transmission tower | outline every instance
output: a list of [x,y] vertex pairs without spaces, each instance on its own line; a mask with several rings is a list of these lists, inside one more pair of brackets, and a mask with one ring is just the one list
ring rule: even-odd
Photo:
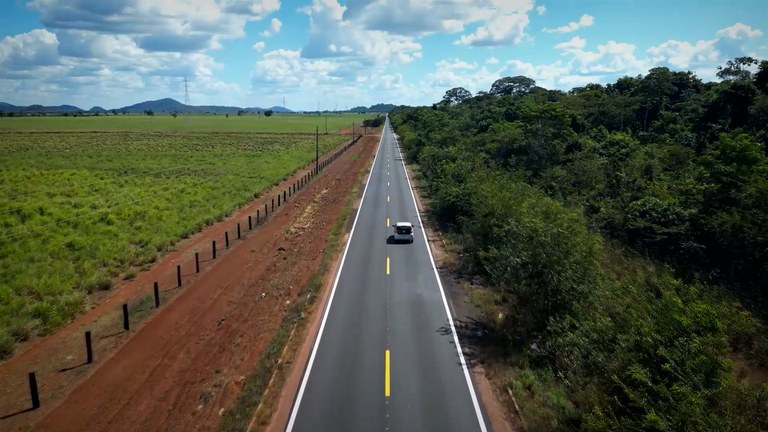
[[185,126],[188,126],[189,121],[190,111],[189,105],[190,103],[189,99],[188,82],[186,75],[184,78],[184,88],[185,94],[184,103],[186,106],[185,122]]

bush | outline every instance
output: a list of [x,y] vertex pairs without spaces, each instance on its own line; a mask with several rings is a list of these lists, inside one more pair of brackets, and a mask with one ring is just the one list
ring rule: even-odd
[[11,357],[13,354],[15,346],[15,342],[11,336],[5,333],[0,333],[0,360],[5,360]]

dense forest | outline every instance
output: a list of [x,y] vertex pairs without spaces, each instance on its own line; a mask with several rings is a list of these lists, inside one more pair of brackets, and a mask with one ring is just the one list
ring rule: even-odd
[[480,278],[492,301],[484,307],[496,354],[493,360],[509,366],[502,385],[510,387],[521,401],[522,416],[529,430],[624,430],[693,431],[768,430],[768,342],[763,312],[768,302],[768,62],[742,56],[719,67],[718,82],[703,82],[692,73],[656,67],[643,76],[624,77],[609,85],[592,84],[565,92],[537,87],[534,80],[521,76],[498,79],[488,91],[474,95],[462,88],[451,89],[432,107],[399,107],[389,114],[406,154],[426,189],[431,216],[463,258],[459,272]]

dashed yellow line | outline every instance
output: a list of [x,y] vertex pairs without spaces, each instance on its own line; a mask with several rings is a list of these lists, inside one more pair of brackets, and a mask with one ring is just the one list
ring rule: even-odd
[[387,195],[387,202],[390,202],[390,195]]
[[390,259],[391,258],[387,257],[386,264],[386,274],[389,275],[390,273]]
[[390,351],[387,349],[385,352],[385,397],[390,397]]
[[390,219],[388,218],[386,219],[387,223],[386,221],[386,226],[389,227],[390,225]]

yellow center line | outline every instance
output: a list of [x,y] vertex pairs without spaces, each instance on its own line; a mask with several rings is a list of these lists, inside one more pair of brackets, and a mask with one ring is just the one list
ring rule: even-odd
[[387,257],[386,266],[386,274],[389,275],[390,273],[390,259],[391,258]]
[[385,397],[390,397],[390,351],[387,349],[385,352]]
[[388,228],[390,225],[390,220],[389,218],[385,219],[387,220],[386,225]]

